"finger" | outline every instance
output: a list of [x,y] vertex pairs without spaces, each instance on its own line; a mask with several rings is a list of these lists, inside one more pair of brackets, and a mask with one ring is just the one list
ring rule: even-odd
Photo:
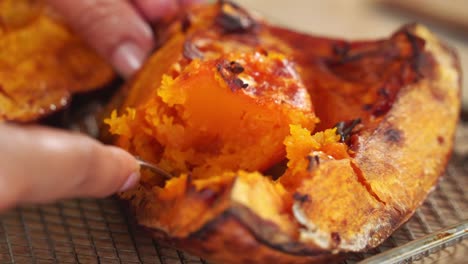
[[104,197],[116,192],[131,188],[139,179],[138,166],[133,156],[118,148],[105,146],[90,138],[83,135],[69,133],[41,127],[23,127],[4,124],[0,124],[0,209],[11,207],[18,203],[43,202],[50,202],[60,198],[83,197]]
[[170,17],[175,15],[180,9],[192,4],[203,2],[203,0],[177,0],[179,1],[171,0],[133,0],[138,9],[149,21],[154,22],[164,18]]
[[77,32],[83,36],[85,40],[113,65],[119,73],[125,77],[130,77],[134,72],[140,68],[146,58],[150,53],[154,45],[154,39],[151,27],[147,24],[143,18],[128,1],[122,0],[47,0],[64,18]]

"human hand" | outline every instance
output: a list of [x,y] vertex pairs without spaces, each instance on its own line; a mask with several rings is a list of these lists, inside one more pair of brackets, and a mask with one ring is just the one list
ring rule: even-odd
[[24,203],[38,203],[51,202],[58,199],[76,197],[104,197],[116,192],[129,189],[139,181],[139,167],[136,161],[130,154],[116,147],[105,146],[90,138],[83,135],[36,126],[22,126],[0,123],[0,211]]
[[[139,181],[139,168],[135,159],[129,153],[114,147],[105,146],[86,136],[35,126],[23,126],[0,123],[0,211],[18,204],[50,202],[61,198],[82,197],[102,197],[130,188]],[[77,32],[125,77],[129,77],[139,68],[154,47],[154,37],[149,23],[176,13],[178,9],[196,0],[73,0],[45,0],[57,9]]]
[[96,50],[113,65],[116,70],[124,77],[128,78],[140,67],[153,48],[155,43],[153,34],[149,23],[157,21],[162,18],[174,15],[179,9],[193,2],[200,2],[200,0],[82,0],[45,0],[56,9],[79,34]]

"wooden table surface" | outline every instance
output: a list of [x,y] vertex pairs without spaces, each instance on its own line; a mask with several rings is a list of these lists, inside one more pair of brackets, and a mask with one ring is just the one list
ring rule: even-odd
[[[444,40],[456,48],[460,56],[464,73],[464,86],[463,99],[466,110],[468,107],[468,31],[460,30],[456,31],[444,24],[438,23],[433,19],[412,14],[387,7],[376,0],[250,0],[235,0],[240,4],[256,10],[277,24],[284,25],[304,32],[335,37],[351,39],[369,39],[383,37],[387,37],[400,26],[406,23],[417,22],[423,23],[436,33]],[[445,10],[463,10],[468,19],[468,0],[423,0],[428,6],[432,1],[434,5],[444,2]],[[455,12],[460,15],[464,12]]]

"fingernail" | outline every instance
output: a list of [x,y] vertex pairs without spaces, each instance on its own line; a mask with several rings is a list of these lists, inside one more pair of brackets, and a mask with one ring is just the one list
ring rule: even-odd
[[115,50],[112,57],[112,61],[114,66],[124,78],[128,78],[132,76],[142,65],[144,61],[145,57],[145,53],[141,47],[136,44],[132,42],[125,42],[118,46]]
[[135,172],[130,175],[126,181],[122,186],[119,191],[120,192],[128,191],[129,190],[136,186],[138,183],[140,178],[140,174],[139,172]]

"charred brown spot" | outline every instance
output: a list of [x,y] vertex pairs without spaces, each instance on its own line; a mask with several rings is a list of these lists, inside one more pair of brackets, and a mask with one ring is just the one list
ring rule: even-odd
[[353,131],[357,125],[361,123],[361,119],[359,118],[349,121],[342,121],[336,124],[335,127],[337,128],[336,132],[339,136],[340,134],[340,142],[345,142],[349,139],[353,132]]
[[379,57],[380,53],[380,51],[376,49],[374,50],[352,50],[350,47],[346,52],[340,51],[342,52],[338,57],[327,61],[330,66],[337,66],[356,63],[365,59],[375,58]]
[[405,34],[407,38],[410,43],[412,49],[412,53],[413,57],[410,64],[413,70],[416,74],[416,80],[417,80],[422,77],[423,77],[423,75],[420,70],[421,66],[420,63],[425,43],[425,40],[413,34],[412,32],[406,31]]
[[387,113],[391,108],[397,92],[393,83],[389,83],[388,86],[384,86],[377,90],[377,95],[382,98],[380,99],[379,99],[373,107],[373,109],[372,114],[377,117],[381,116]]
[[244,71],[244,69],[240,64],[236,62],[232,62],[228,63],[227,61],[223,61],[218,63],[216,67],[218,71],[226,82],[232,91],[234,92],[240,89],[243,89],[248,88],[248,83],[244,83],[241,79],[236,76]]
[[184,42],[183,51],[183,55],[186,59],[190,60],[197,59],[202,59],[203,57],[203,53],[197,48],[193,42],[189,39]]
[[243,82],[241,79],[238,78],[234,78],[232,82],[236,85],[234,86],[240,88],[244,89],[248,87],[248,84]]
[[235,74],[239,74],[245,71],[244,70],[244,69],[240,63],[233,61],[229,64],[228,68],[231,72]]
[[309,195],[307,194],[303,194],[296,192],[293,194],[293,198],[296,202],[297,201],[301,203],[310,202],[311,200]]
[[181,31],[184,33],[186,33],[191,26],[192,24],[192,22],[188,14],[187,14],[183,16],[181,22]]
[[339,57],[345,57],[351,48],[349,44],[345,42],[341,43],[333,43],[332,46],[332,50],[335,55]]
[[400,130],[393,128],[387,128],[389,129],[385,130],[384,135],[385,141],[392,144],[397,144],[402,142],[403,138],[403,132]]
[[340,244],[341,240],[341,238],[338,232],[332,232],[331,234],[331,238],[335,245],[336,246],[338,246]]
[[185,182],[185,187],[186,193],[196,193],[197,191],[196,187],[193,183],[193,176],[190,172],[187,177],[186,184]]
[[390,110],[392,106],[392,102],[391,102],[388,100],[384,100],[375,106],[373,111],[372,114],[376,117],[377,117],[381,116],[385,114]]
[[385,87],[381,87],[377,92],[379,96],[381,96],[387,99],[390,97],[390,91]]
[[419,74],[428,79],[435,79],[437,75],[435,71],[437,63],[434,58],[433,54],[426,52],[422,52],[418,58],[417,61],[418,68]]
[[249,31],[253,29],[256,25],[254,20],[248,13],[248,12],[237,5],[229,1],[220,1],[221,7],[220,12],[216,18],[216,23],[222,28],[225,33],[244,33]]
[[441,136],[439,136],[438,135],[437,140],[440,145],[443,145],[445,142],[445,138]]
[[264,56],[268,56],[269,53],[268,52],[266,49],[259,47],[258,49],[257,47],[257,52]]
[[310,172],[317,166],[320,164],[320,159],[318,155],[309,155],[306,157],[308,161],[307,171]]
[[372,109],[373,107],[373,105],[371,104],[364,104],[362,107],[362,108],[364,111],[368,111]]
[[266,170],[265,169],[264,174],[270,177],[274,180],[276,180],[280,178],[286,171],[288,167],[287,166],[288,160],[286,159],[276,164],[275,164]]

